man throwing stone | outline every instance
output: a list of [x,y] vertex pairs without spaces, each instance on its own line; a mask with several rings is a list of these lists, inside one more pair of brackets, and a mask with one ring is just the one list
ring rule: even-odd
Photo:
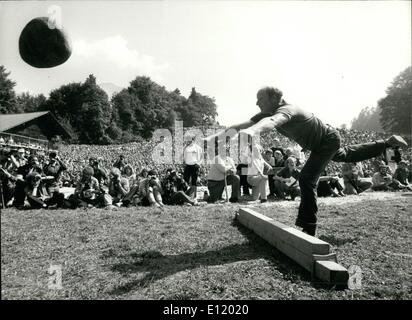
[[[228,129],[236,129],[252,137],[262,132],[269,131],[275,129],[282,134],[300,145],[303,149],[312,151],[301,172],[299,182],[301,193],[301,198],[296,225],[303,228],[304,232],[314,236],[316,234],[317,216],[318,209],[316,191],[319,178],[330,160],[338,162],[357,162],[378,156],[384,152],[387,147],[404,147],[408,145],[402,137],[394,135],[387,139],[355,145],[341,146],[341,138],[337,130],[330,126],[323,123],[311,113],[288,103],[282,98],[283,94],[278,88],[266,87],[257,92],[257,104],[261,111],[246,122],[232,126]],[[206,138],[210,139],[226,134],[222,132]]]

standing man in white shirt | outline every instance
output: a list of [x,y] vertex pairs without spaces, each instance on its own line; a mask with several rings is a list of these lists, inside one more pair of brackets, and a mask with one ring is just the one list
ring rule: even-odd
[[196,138],[197,137],[193,136],[188,146],[184,150],[184,160],[185,166],[184,170],[183,177],[187,184],[194,187],[194,194],[196,199],[197,189],[197,181],[199,176],[200,166],[202,162],[203,158],[203,151],[201,147],[195,143]]

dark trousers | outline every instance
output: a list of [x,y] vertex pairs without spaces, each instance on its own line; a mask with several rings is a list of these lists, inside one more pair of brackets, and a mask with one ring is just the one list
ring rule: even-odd
[[64,196],[64,194],[59,192],[53,192],[53,193],[52,197],[44,200],[38,197],[30,195],[27,195],[27,199],[32,209],[37,209],[44,208],[57,204],[58,209],[59,208],[63,206]]
[[330,128],[323,139],[319,148],[312,151],[300,174],[299,183],[301,191],[301,201],[298,212],[298,217],[295,224],[304,228],[311,228],[316,227],[318,210],[316,193],[318,181],[321,174],[324,170],[330,160],[337,162],[357,162],[366,160],[377,156],[383,153],[386,147],[383,140],[375,142],[353,145],[341,147],[341,139],[339,134],[334,128]]
[[270,195],[275,195],[275,186],[274,175],[268,175],[268,177],[269,191]]
[[[209,203],[213,203],[219,200],[221,197],[224,190],[225,184],[224,180],[218,181],[213,180],[209,180],[208,183],[209,197],[207,201]],[[229,198],[233,199],[237,199],[239,198],[240,188],[240,180],[239,176],[235,175],[229,175],[226,177],[227,185],[232,185],[231,197]]]
[[17,207],[23,206],[26,197],[25,188],[26,184],[25,181],[21,180],[17,180],[16,183],[14,195],[13,205]]
[[318,197],[328,197],[332,195],[335,188],[338,192],[344,191],[342,186],[337,179],[334,179],[330,181],[325,181],[319,182],[317,189],[317,193]]
[[240,187],[242,188],[243,194],[244,195],[250,195],[250,188],[252,188],[252,186],[248,183],[246,174],[242,174],[242,169],[244,169],[245,173],[247,168],[248,168],[248,165],[246,164],[238,164],[236,168],[237,170],[237,174],[239,175],[240,179]]
[[198,180],[200,166],[196,164],[194,165],[186,165],[184,169],[183,177],[187,184],[188,183],[189,185],[196,186],[197,184],[197,178]]

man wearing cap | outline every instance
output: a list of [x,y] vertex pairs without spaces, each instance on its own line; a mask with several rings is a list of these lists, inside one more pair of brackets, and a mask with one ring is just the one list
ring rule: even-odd
[[[319,177],[326,167],[330,160],[338,162],[357,162],[372,158],[384,152],[387,148],[404,147],[408,145],[401,136],[392,135],[389,139],[355,145],[341,146],[341,138],[339,132],[330,126],[323,124],[321,120],[312,114],[297,106],[289,104],[283,99],[283,93],[278,88],[266,87],[259,90],[257,94],[257,104],[261,111],[246,122],[232,126],[228,129],[242,130],[244,134],[252,137],[263,132],[270,131],[275,129],[286,137],[296,142],[305,150],[312,151],[301,171],[299,182],[301,193],[301,198],[296,225],[303,228],[303,231],[311,235],[316,235],[317,217],[318,210],[316,192]],[[222,132],[217,134],[218,136],[226,134]],[[215,138],[215,134],[207,139]]]

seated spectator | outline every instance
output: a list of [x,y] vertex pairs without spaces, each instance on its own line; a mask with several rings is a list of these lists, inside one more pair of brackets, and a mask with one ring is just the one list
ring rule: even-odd
[[38,173],[32,172],[27,175],[26,180],[26,185],[24,191],[31,209],[36,209],[47,208],[56,205],[57,209],[63,206],[64,194],[57,191],[49,192],[45,184],[42,180],[42,176]]
[[20,167],[26,164],[27,162],[27,160],[25,156],[26,153],[24,149],[22,148],[21,148],[17,150],[17,154],[16,152],[15,158],[12,158],[12,161],[16,163],[15,164],[16,168]]
[[318,197],[342,197],[346,195],[343,192],[343,186],[340,184],[339,179],[337,176],[329,176],[325,170],[322,175],[319,179],[319,181],[317,189],[317,193]]
[[85,167],[82,172],[82,177],[78,182],[74,194],[69,197],[69,201],[72,208],[83,207],[91,207],[100,205],[102,202],[102,193],[99,182],[94,176],[94,171],[92,167]]
[[259,196],[262,203],[267,201],[266,186],[268,180],[268,176],[264,174],[264,171],[267,170],[267,174],[272,173],[272,165],[265,161],[265,160],[261,154],[262,149],[260,146],[256,146],[256,148],[252,158],[252,161],[248,168],[248,175],[247,179],[248,183],[252,186],[252,196],[251,200],[255,201],[259,199]]
[[286,160],[291,157],[293,157],[295,159],[295,163],[296,167],[300,167],[302,164],[300,160],[301,159],[298,159],[294,153],[294,152],[293,148],[289,147],[285,149],[284,157],[285,167],[286,165]]
[[398,166],[393,176],[393,179],[399,182],[400,186],[406,188],[410,191],[412,189],[412,185],[411,184],[408,180],[410,173],[408,169],[408,164],[405,160],[401,160],[398,164]]
[[110,205],[114,205],[121,206],[122,200],[128,193],[130,191],[128,179],[122,177],[120,169],[116,168],[112,168],[110,172],[110,177],[108,185],[108,194],[104,194],[104,203],[106,206]]
[[277,173],[274,178],[275,180],[275,191],[278,198],[285,199],[289,195],[293,201],[297,196],[300,196],[300,189],[298,181],[299,180],[300,172],[296,167],[296,159],[293,157],[289,157],[286,161],[286,166]]
[[272,145],[271,149],[274,157],[276,151],[280,151],[280,152],[282,156],[282,159],[285,154],[285,153],[284,149],[280,146],[280,142],[279,139],[276,138],[272,140],[272,143],[273,147]]
[[375,174],[373,173],[379,172],[380,168],[380,166],[388,164],[384,161],[385,157],[384,155],[380,155],[382,156],[375,157],[371,162],[373,170],[372,176]]
[[134,169],[133,168],[130,164],[127,164],[123,169],[122,173],[124,177],[128,179],[130,188],[135,187],[133,186],[138,186],[139,182],[139,179],[135,173]]
[[43,168],[43,173],[47,176],[52,176],[55,178],[51,180],[47,180],[46,184],[46,188],[47,186],[49,192],[54,192],[54,190],[58,190],[59,187],[61,183],[60,179],[63,171],[67,170],[66,166],[63,162],[58,156],[56,151],[51,151],[49,154],[49,161]]
[[210,165],[210,169],[207,177],[208,183],[209,196],[207,199],[207,203],[213,203],[221,199],[225,186],[225,178],[226,180],[226,184],[232,186],[230,202],[239,202],[240,186],[240,177],[236,173],[236,167],[233,159],[227,156],[216,155],[212,160]]
[[398,190],[406,188],[406,186],[401,185],[398,181],[393,179],[391,175],[388,173],[388,169],[386,165],[381,165],[378,172],[375,173],[372,178],[372,184],[373,182],[372,189],[375,191],[391,191]]
[[119,155],[119,158],[114,162],[113,167],[117,168],[121,171],[123,171],[123,170],[127,163],[125,159],[124,155]]
[[148,173],[147,178],[142,179],[139,186],[139,194],[141,201],[142,206],[148,206],[163,207],[163,201],[161,195],[163,191],[162,190],[161,183],[158,177],[158,174],[156,170],[150,170]]
[[194,206],[198,205],[197,200],[193,197],[197,189],[193,186],[189,187],[188,183],[172,168],[168,168],[166,172],[166,176],[163,181],[162,187],[163,193],[162,197],[165,204],[172,205],[181,205],[187,203]]
[[143,168],[140,173],[139,175],[140,179],[138,180],[140,180],[144,179],[148,177],[148,170],[145,168]]
[[9,173],[6,169],[2,168],[2,164],[0,162],[0,193],[1,201],[0,199],[1,207],[4,208],[8,206],[8,205],[12,200],[14,196],[15,191],[16,177]]
[[285,161],[281,152],[282,151],[276,150],[274,153],[274,163],[273,167],[282,168],[285,166]]
[[361,167],[356,163],[344,163],[342,166],[342,172],[344,184],[344,188],[343,192],[347,195],[356,195],[361,193],[365,191],[371,187],[372,183],[368,180],[363,177],[363,173]]
[[100,161],[96,158],[92,157],[89,160],[89,164],[93,169],[94,173],[93,175],[98,181],[101,187],[106,186],[107,186],[108,182],[108,177],[107,172],[105,168],[101,167]]
[[133,167],[131,165],[127,164],[123,169],[124,177],[128,179],[129,183],[130,191],[124,196],[123,201],[123,205],[125,206],[129,206],[134,200],[134,199],[138,200],[138,193],[140,180],[143,179],[139,176],[135,176],[137,175],[134,173]]
[[24,207],[24,201],[26,197],[25,191],[24,189],[26,185],[26,178],[28,174],[33,173],[37,173],[42,174],[42,170],[39,163],[38,158],[34,156],[30,156],[27,163],[17,169],[16,182],[14,198],[13,205],[19,208]]

